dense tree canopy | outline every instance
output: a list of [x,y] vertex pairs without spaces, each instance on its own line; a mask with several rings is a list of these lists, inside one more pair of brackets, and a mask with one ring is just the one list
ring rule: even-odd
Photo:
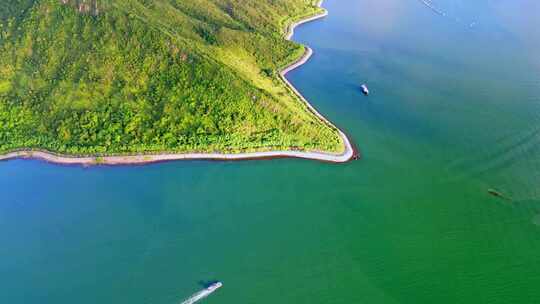
[[277,70],[302,54],[303,47],[283,39],[283,27],[293,19],[314,13],[318,8],[309,0],[5,0],[0,2],[0,152],[23,148],[42,148],[58,152],[76,154],[176,151],[238,151],[294,148],[308,150],[340,151],[343,144],[336,131],[307,110],[306,106],[279,80]]

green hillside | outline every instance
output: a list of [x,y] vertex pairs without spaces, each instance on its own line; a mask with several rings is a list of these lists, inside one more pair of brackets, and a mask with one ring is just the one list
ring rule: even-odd
[[175,151],[212,151],[231,152],[279,149],[296,149],[341,152],[344,145],[336,130],[321,122],[279,79],[277,70],[302,55],[305,48],[283,38],[283,30],[291,20],[315,13],[318,9],[311,0],[17,0],[2,0],[0,6],[0,153],[23,148],[40,148],[68,154],[121,153]]

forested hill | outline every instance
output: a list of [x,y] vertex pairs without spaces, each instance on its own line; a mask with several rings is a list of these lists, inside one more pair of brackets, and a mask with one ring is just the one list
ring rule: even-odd
[[12,0],[2,0],[0,7],[0,153],[22,148],[41,148],[57,152],[79,155],[85,154],[175,151],[212,151],[231,152],[279,149],[294,149],[342,152],[343,144],[336,130],[324,124],[305,107],[278,78],[277,70],[303,54],[304,48],[283,38],[284,27],[294,19],[315,13],[318,9],[311,0]]

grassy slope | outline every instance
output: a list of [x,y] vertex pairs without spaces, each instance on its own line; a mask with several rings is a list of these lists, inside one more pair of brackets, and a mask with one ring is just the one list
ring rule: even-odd
[[[43,148],[53,151],[73,154],[175,151],[216,151],[229,152],[277,149],[297,149],[342,152],[343,144],[336,131],[317,119],[278,78],[277,69],[302,55],[303,47],[283,39],[283,28],[288,21],[317,11],[311,0],[127,0],[120,1],[70,0],[67,5],[58,0],[3,0],[0,7],[0,152],[21,148]],[[82,13],[78,11],[81,3],[87,4]]]

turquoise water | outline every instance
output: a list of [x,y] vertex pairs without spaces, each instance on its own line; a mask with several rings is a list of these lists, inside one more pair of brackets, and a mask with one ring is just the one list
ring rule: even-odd
[[[177,303],[199,289],[203,281],[222,280],[225,286],[207,299],[204,303],[450,303],[535,303],[540,296],[540,104],[540,4],[532,0],[498,1],[432,0],[447,16],[436,15],[419,1],[381,0],[328,0],[325,5],[331,13],[326,19],[297,28],[296,40],[312,45],[315,53],[311,61],[288,76],[316,107],[350,135],[362,151],[362,159],[342,166],[303,160],[284,160],[233,162],[177,162],[135,167],[68,167],[23,160],[0,162],[0,303],[147,303],[158,304]],[[508,202],[487,194],[490,187],[512,198]],[[373,95],[362,97],[358,84],[366,82]]]

